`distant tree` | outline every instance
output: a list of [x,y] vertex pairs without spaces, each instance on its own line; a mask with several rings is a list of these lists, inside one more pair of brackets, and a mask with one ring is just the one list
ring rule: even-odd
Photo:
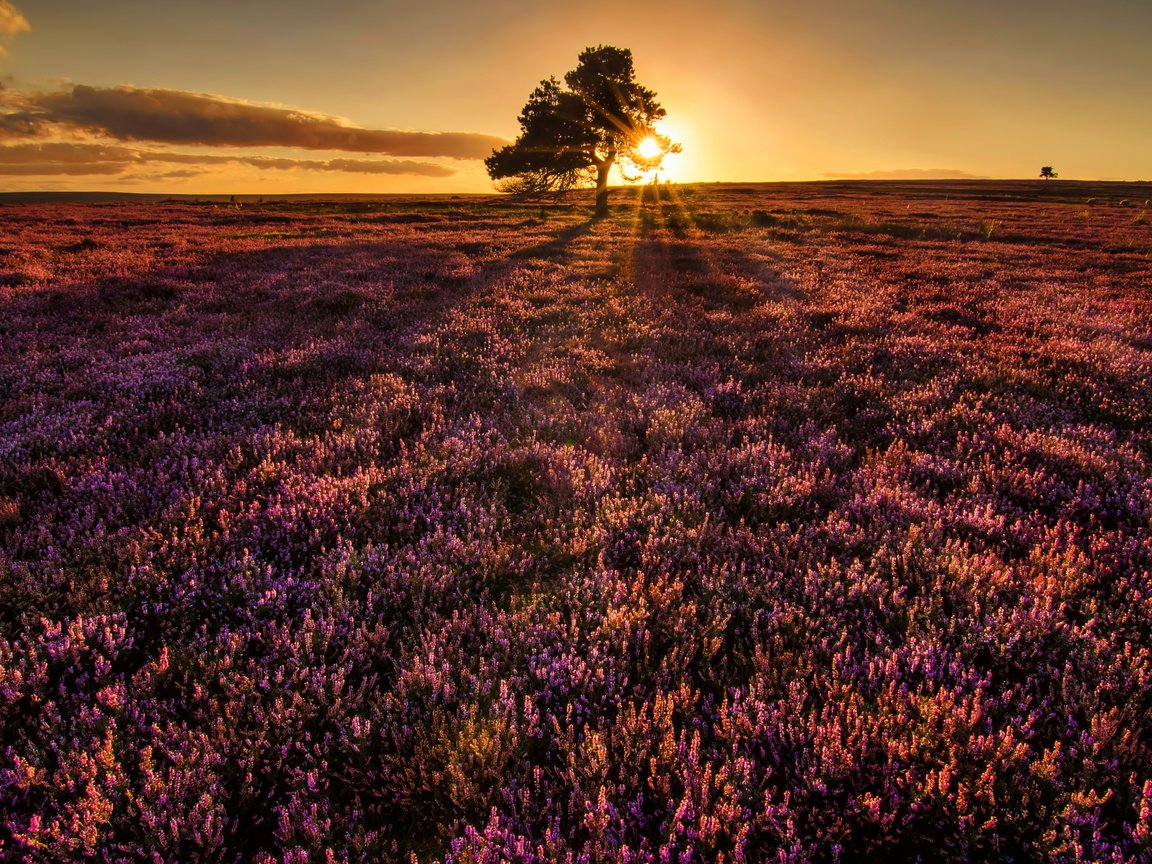
[[1054,171],[1052,166],[1042,166],[1039,177],[1045,179],[1056,179],[1059,175]]
[[599,46],[581,51],[577,67],[564,76],[564,86],[554,77],[545,79],[533,92],[519,118],[521,133],[513,143],[494,151],[485,163],[488,173],[502,191],[518,194],[564,191],[596,182],[596,217],[608,215],[608,179],[612,167],[623,160],[645,172],[658,168],[665,154],[680,150],[666,137],[655,132],[654,123],[667,114],[657,101],[655,92],[636,83],[631,51],[609,46]]

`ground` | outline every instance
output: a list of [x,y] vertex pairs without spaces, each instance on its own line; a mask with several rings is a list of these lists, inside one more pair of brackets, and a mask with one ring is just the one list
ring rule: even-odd
[[25,860],[292,861],[529,861],[1136,860],[1152,843],[1152,215],[1152,185],[1036,183],[851,183],[676,187],[615,191],[611,218],[590,223],[590,198],[527,205],[496,197],[2,204],[0,227],[0,853]]

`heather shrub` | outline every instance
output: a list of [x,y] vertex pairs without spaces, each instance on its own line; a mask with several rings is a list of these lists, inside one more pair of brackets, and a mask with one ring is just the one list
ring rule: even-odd
[[224,210],[207,205],[23,206],[0,214],[14,239],[4,257],[0,421],[0,850],[11,860],[558,862],[951,860],[1142,861],[1152,848],[1152,648],[1152,440],[1149,236],[1125,209],[1026,201],[1014,186],[980,198],[825,186],[668,188],[589,227],[575,210],[466,200],[439,204],[279,203]]

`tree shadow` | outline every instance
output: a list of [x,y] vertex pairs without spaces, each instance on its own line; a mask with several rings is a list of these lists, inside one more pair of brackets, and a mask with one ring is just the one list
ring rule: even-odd
[[[203,428],[215,421],[200,397],[185,399],[182,393],[221,387],[243,401],[238,411],[253,428],[317,412],[318,405],[304,411],[292,402],[292,390],[342,389],[353,379],[391,373],[399,345],[415,340],[473,297],[487,293],[518,269],[531,268],[534,258],[551,263],[564,258],[571,243],[591,230],[590,223],[568,224],[542,242],[513,228],[500,239],[528,244],[506,252],[497,244],[489,244],[487,254],[475,254],[471,237],[451,234],[338,242],[310,242],[214,252],[196,261],[68,283],[11,297],[6,332],[21,355],[45,357],[43,373],[63,382],[52,391],[51,410],[65,416],[81,401],[97,405],[128,387],[117,382],[138,379],[164,398],[164,410],[155,409],[142,394],[123,417],[137,428],[122,438],[126,453],[135,437]],[[4,416],[17,421],[29,410],[31,396],[16,398],[18,387]],[[99,356],[99,375],[76,374]],[[115,438],[108,443],[115,453],[121,446]]]
[[415,323],[432,313],[443,312],[533,259],[563,262],[572,243],[592,230],[593,221],[570,223],[546,240],[487,258],[484,253],[498,250],[487,235],[481,243],[450,233],[431,233],[419,241],[406,238],[285,244],[210,254],[197,261],[61,284],[9,298],[11,320],[40,320],[50,329],[103,339],[120,324],[139,325],[143,319],[166,316],[178,308],[192,314],[235,317],[248,337],[256,336],[280,319],[302,332],[306,322],[317,328],[366,315],[371,322],[390,328]]
[[769,268],[733,243],[721,243],[709,232],[698,225],[695,215],[687,205],[673,198],[664,197],[659,201],[643,198],[636,217],[636,234],[628,264],[630,277],[639,289],[657,295],[699,304],[707,311],[724,310],[734,313],[747,312],[767,301],[799,301],[803,293],[798,284],[775,268]]
[[576,240],[588,234],[598,222],[594,219],[571,224],[549,241],[514,251],[509,258],[521,260],[540,259],[556,262],[563,262],[569,258],[570,248]]

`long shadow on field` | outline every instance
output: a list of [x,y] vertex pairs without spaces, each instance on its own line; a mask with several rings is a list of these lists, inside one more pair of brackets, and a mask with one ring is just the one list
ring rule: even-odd
[[726,310],[735,314],[745,312],[766,301],[799,301],[803,293],[795,282],[737,248],[735,243],[726,243],[695,226],[692,212],[679,202],[662,202],[655,205],[650,204],[638,213],[637,232],[627,265],[628,275],[639,290],[674,302],[699,304],[708,312]]
[[512,253],[510,257],[514,259],[543,259],[560,262],[566,259],[571,246],[578,239],[588,234],[594,225],[592,221],[582,221],[577,223],[570,225],[549,241],[520,249]]
[[337,322],[352,323],[364,317],[384,330],[416,325],[430,315],[445,312],[469,296],[482,292],[530,258],[561,259],[572,242],[590,230],[590,223],[580,222],[546,236],[547,226],[527,237],[516,225],[500,226],[509,230],[494,241],[530,241],[509,252],[494,247],[491,233],[478,242],[472,234],[439,233],[376,241],[316,242],[216,253],[194,262],[68,284],[10,299],[11,321],[35,321],[38,329],[66,331],[71,338],[88,336],[105,343],[109,334],[127,325],[137,327],[150,318],[164,318],[180,308],[183,327],[199,329],[205,322],[188,320],[188,315],[215,318],[212,330],[228,329],[234,324],[248,340],[272,329],[278,339],[289,336],[287,328],[299,334]]
[[649,332],[658,335],[651,351],[666,362],[693,364],[704,353],[730,371],[725,373],[751,384],[764,379],[794,380],[801,374],[806,347],[796,319],[782,327],[782,320],[806,318],[807,293],[796,281],[780,272],[765,249],[748,248],[748,241],[767,243],[753,235],[708,232],[693,224],[691,211],[679,201],[639,211],[636,231],[623,264],[624,275],[646,301],[637,307],[653,318]]
[[[63,382],[48,395],[50,413],[70,416],[80,404],[115,404],[134,388],[145,387],[122,412],[134,435],[112,435],[111,450],[138,448],[140,440],[179,428],[190,431],[208,427],[214,407],[196,402],[207,392],[234,401],[232,420],[253,427],[307,415],[324,416],[323,405],[301,403],[292,392],[308,391],[315,398],[345,382],[392,370],[403,345],[434,327],[457,307],[488,291],[519,269],[532,266],[525,258],[562,256],[569,244],[589,230],[588,223],[522,226],[510,222],[454,232],[403,231],[399,236],[349,242],[326,240],[218,252],[156,268],[56,286],[10,298],[7,320],[0,330],[11,347],[10,358],[43,358],[37,373]],[[18,422],[44,394],[30,385],[27,370],[0,371],[0,388],[7,392],[2,419]]]

